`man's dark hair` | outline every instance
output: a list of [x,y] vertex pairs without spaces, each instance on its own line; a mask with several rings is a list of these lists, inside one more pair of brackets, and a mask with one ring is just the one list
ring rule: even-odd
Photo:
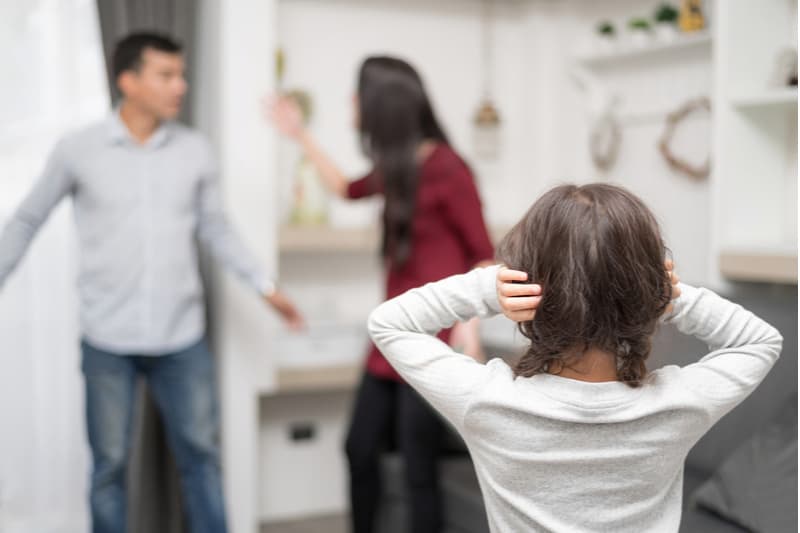
[[670,301],[670,282],[664,264],[667,253],[656,219],[641,200],[623,188],[608,184],[597,183],[581,186],[567,185],[554,188],[542,196],[499,245],[498,258],[510,268],[527,272],[529,280],[542,286],[542,299],[533,320],[520,323],[520,330],[532,343],[515,368],[516,374],[527,377],[569,365],[590,348],[597,348],[616,355],[618,379],[631,386],[638,386],[646,375],[645,361],[650,353],[652,337],[659,319]]
[[114,81],[124,72],[128,70],[137,70],[141,67],[143,54],[146,49],[151,49],[174,54],[180,53],[182,49],[181,45],[170,37],[165,35],[153,32],[134,32],[123,38],[116,44],[112,57],[112,72]]

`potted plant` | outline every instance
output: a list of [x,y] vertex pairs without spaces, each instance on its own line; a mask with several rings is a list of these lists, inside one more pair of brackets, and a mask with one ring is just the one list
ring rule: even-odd
[[631,18],[628,22],[628,27],[630,34],[630,42],[635,47],[642,47],[647,45],[651,37],[651,24],[649,20],[639,17]]
[[668,3],[662,3],[656,10],[654,15],[655,25],[655,33],[658,39],[665,42],[669,42],[675,39],[677,35],[677,24],[679,16],[679,12],[677,8]]
[[598,48],[605,52],[610,52],[615,48],[616,42],[616,28],[612,22],[607,20],[599,23],[596,28],[596,32],[598,37]]

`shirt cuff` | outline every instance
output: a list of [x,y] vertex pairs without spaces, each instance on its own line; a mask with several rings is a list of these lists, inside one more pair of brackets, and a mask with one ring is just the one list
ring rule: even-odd
[[479,278],[481,298],[491,311],[497,314],[502,313],[497,293],[497,275],[500,265],[494,265],[480,269],[480,278]]
[[255,285],[260,294],[266,297],[270,297],[274,295],[277,290],[276,284],[272,281],[266,278],[264,278],[257,281]]

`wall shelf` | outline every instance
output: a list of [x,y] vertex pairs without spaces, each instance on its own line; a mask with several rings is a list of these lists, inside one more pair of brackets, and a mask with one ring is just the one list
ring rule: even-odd
[[278,368],[275,375],[276,388],[272,394],[297,394],[342,391],[350,391],[355,389],[363,373],[364,365],[361,361],[357,363],[327,366],[300,368]]
[[797,250],[765,249],[760,250],[723,250],[719,257],[719,265],[721,273],[727,279],[738,281],[773,282],[778,283],[797,283]]
[[789,109],[797,106],[798,91],[796,87],[793,88],[778,88],[766,89],[746,94],[739,95],[731,99],[731,103],[736,107],[742,109],[770,108],[783,107]]
[[336,252],[359,253],[371,253],[376,251],[379,244],[379,234],[377,228],[334,228],[323,226],[313,227],[285,226],[279,230],[279,249],[281,253],[329,253]]
[[[380,242],[379,230],[375,227],[365,228],[335,228],[324,226],[284,226],[279,231],[278,245],[280,253],[376,253]],[[503,226],[490,228],[489,232],[493,242],[497,244],[510,228]]]
[[637,48],[628,48],[606,52],[594,52],[579,56],[575,59],[581,64],[588,67],[604,67],[636,60],[670,56],[674,54],[693,50],[710,52],[712,41],[711,32],[703,31],[694,34],[678,35],[673,42],[662,42],[654,41],[650,44]]

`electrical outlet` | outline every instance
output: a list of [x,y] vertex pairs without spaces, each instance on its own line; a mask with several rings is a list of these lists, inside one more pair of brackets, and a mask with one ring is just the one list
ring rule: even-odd
[[316,434],[316,426],[310,422],[300,422],[291,424],[289,428],[289,432],[290,440],[294,442],[314,441]]

